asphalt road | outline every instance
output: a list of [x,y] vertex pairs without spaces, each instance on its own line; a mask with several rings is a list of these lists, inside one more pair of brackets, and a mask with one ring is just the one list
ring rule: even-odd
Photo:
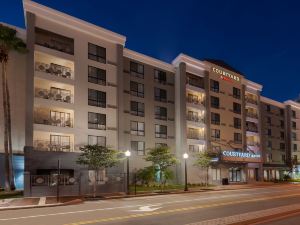
[[[182,225],[188,224],[252,212],[294,204],[300,203],[300,185],[275,185],[273,186],[239,190],[221,191],[216,191],[197,193],[177,194],[160,196],[129,198],[125,199],[105,200],[85,202],[84,204],[76,205],[53,207],[5,211],[0,212],[0,225],[72,225],[98,224],[139,225]],[[298,220],[300,225],[299,215],[276,222],[276,224],[293,224],[289,222],[285,223],[285,220],[291,219]],[[269,225],[274,223],[265,223]]]

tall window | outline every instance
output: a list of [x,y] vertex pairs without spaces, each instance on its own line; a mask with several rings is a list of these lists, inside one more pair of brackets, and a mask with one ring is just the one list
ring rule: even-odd
[[144,97],[144,84],[139,83],[132,81],[130,83],[130,87],[131,95],[137,96],[140,97]]
[[267,141],[267,148],[272,149],[272,141]]
[[297,150],[297,144],[293,144],[293,151],[296,152]]
[[104,114],[89,112],[88,115],[88,128],[91,129],[105,130],[106,128],[106,115]]
[[237,103],[234,102],[233,105],[233,112],[239,114],[241,114],[241,104]]
[[213,113],[212,111],[211,116],[211,124],[220,125],[220,114],[216,113]]
[[88,66],[88,82],[102,85],[106,85],[106,71],[102,69],[91,66]]
[[284,109],[280,109],[280,115],[283,116],[284,114]]
[[292,121],[292,128],[295,129],[297,128],[296,122]]
[[157,125],[156,123],[155,128],[155,137],[158,138],[167,138],[167,126],[163,125]]
[[284,121],[282,120],[280,120],[280,127],[283,128],[284,128]]
[[242,134],[240,133],[234,133],[234,142],[240,144],[242,143]]
[[296,111],[292,110],[292,117],[295,118],[296,118]]
[[93,106],[99,107],[106,108],[106,93],[104,92],[92,89],[88,89],[88,105]]
[[193,128],[188,128],[187,133],[187,138],[190,139],[194,139],[199,140],[203,138],[203,136],[200,131],[199,129]]
[[280,143],[280,150],[283,151],[285,150],[285,143]]
[[145,126],[144,122],[131,121],[131,133],[132,135],[143,136],[145,135]]
[[102,63],[106,63],[106,49],[100,46],[98,46],[94,44],[89,43],[88,46],[88,58],[91,60],[97,61]]
[[190,85],[200,88],[204,88],[204,81],[203,77],[198,76],[193,74],[187,73],[187,83]]
[[241,98],[241,90],[235,87],[233,87],[233,97],[239,99]]
[[283,141],[285,137],[284,132],[281,131],[280,133],[280,137]]
[[211,107],[214,108],[219,108],[219,98],[217,97],[211,96]]
[[167,120],[167,109],[166,107],[156,106],[155,107],[155,119],[163,120]]
[[162,83],[166,83],[167,79],[166,76],[166,72],[159,70],[155,69],[154,72],[154,80],[157,82]]
[[134,115],[144,117],[144,112],[145,110],[144,103],[133,101],[131,101],[131,114]]
[[271,125],[271,117],[268,116],[267,119],[267,124],[270,125]]
[[220,130],[218,129],[211,129],[211,137],[214,139],[220,139]]
[[210,82],[210,90],[214,92],[217,92],[218,94],[219,90],[219,82],[215,80],[211,79]]
[[297,134],[294,132],[292,132],[292,140],[295,141],[297,140]]
[[267,111],[270,112],[271,110],[271,106],[270,105],[266,105]]
[[145,142],[141,141],[131,141],[131,150],[136,152],[138,156],[139,155],[145,155]]
[[166,102],[167,100],[167,91],[163,89],[158,88],[154,88],[154,96],[156,101]]
[[72,143],[70,141],[70,136],[52,135],[50,135],[50,151],[70,151],[72,148]]
[[272,133],[271,129],[268,129],[267,131],[267,135],[270,136],[272,135]]
[[131,61],[130,64],[130,68],[131,74],[139,78],[143,78],[142,79],[144,78],[144,65],[134,62]]
[[88,145],[93,145],[104,146],[105,148],[106,144],[106,137],[104,136],[98,136],[88,135]]
[[234,128],[239,129],[241,129],[241,119],[239,118],[234,118]]

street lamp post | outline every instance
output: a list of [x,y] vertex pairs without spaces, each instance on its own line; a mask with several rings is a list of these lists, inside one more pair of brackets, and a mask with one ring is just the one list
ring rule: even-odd
[[187,161],[186,163],[188,156],[188,154],[186,153],[184,153],[183,156],[185,163],[185,186],[184,191],[188,191],[187,180]]
[[127,185],[127,194],[129,194],[130,193],[129,188],[129,158],[131,155],[131,153],[128,149],[125,153],[125,155],[127,159],[127,177],[126,181]]

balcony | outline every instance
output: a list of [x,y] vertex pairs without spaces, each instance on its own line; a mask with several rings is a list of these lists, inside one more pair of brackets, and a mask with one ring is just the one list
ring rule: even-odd
[[258,101],[257,100],[250,97],[247,97],[246,95],[246,102],[251,104],[258,105]]
[[34,123],[36,124],[40,124],[53,126],[62,127],[72,128],[73,126],[73,121],[70,117],[70,113],[54,111],[50,110],[51,111],[44,109],[35,109],[34,114]]
[[73,143],[71,142],[54,142],[47,140],[34,140],[33,146],[34,148],[34,150],[42,151],[46,151],[63,152],[73,152]]
[[53,63],[46,63],[38,61],[36,61],[35,64],[35,70],[41,72],[47,73],[47,74],[51,75],[68,79],[73,79],[73,72],[71,68],[69,67]]
[[193,98],[187,97],[187,103],[190,103],[197,106],[204,106],[205,103],[204,100],[201,100],[197,98]]
[[203,140],[204,138],[204,134],[203,134],[199,132],[194,131],[196,132],[190,132],[188,131],[187,135],[187,139],[199,140]]
[[247,141],[247,146],[256,146],[256,147],[260,145],[259,142],[251,141]]
[[258,128],[253,126],[246,126],[246,131],[257,133],[258,133]]
[[35,88],[35,97],[50,100],[57,101],[67,103],[73,103],[73,96],[72,96],[70,91],[68,90],[56,88],[47,89],[39,88]]
[[246,116],[251,118],[258,119],[258,114],[256,113],[251,112],[247,112],[246,115]]
[[204,118],[203,118],[199,116],[195,116],[187,115],[187,119],[186,117],[187,121],[190,121],[200,123],[204,123]]

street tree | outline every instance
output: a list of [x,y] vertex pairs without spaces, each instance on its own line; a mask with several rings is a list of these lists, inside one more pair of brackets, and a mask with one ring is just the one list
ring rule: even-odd
[[166,146],[161,146],[149,149],[145,158],[146,161],[151,162],[153,167],[158,171],[161,190],[163,190],[163,188],[167,180],[168,179],[172,177],[169,168],[176,165],[178,162],[177,158],[175,157],[173,153],[171,153],[170,148]]
[[94,177],[93,196],[96,197],[96,191],[97,179],[99,170],[103,170],[114,166],[120,161],[121,157],[120,158],[121,153],[117,150],[112,149],[104,146],[94,145],[87,145],[80,148],[81,152],[82,152],[78,158],[77,161],[78,164],[87,166],[89,170],[93,170],[94,172]]
[[194,165],[201,168],[206,170],[206,177],[205,182],[206,186],[208,186],[209,176],[209,168],[212,163],[212,156],[206,151],[202,151],[204,152],[200,152],[196,154],[195,155],[195,161]]
[[9,55],[11,51],[15,51],[20,53],[24,53],[27,51],[26,46],[22,39],[18,38],[16,30],[6,26],[0,23],[0,59],[2,76],[2,96],[4,123],[4,152],[5,174],[5,189],[8,191],[15,189],[14,174],[13,165],[13,161],[11,125],[11,117],[9,85],[8,83],[7,68],[9,59]]

